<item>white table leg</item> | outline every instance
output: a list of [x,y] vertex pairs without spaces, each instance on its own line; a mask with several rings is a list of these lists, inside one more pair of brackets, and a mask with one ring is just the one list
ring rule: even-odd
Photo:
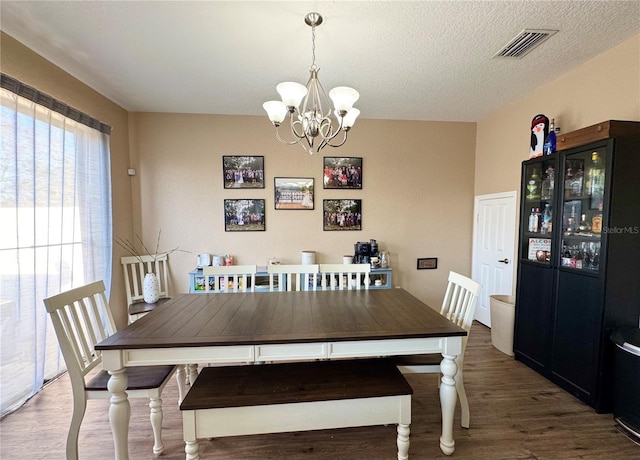
[[200,459],[199,452],[199,444],[197,440],[192,440],[194,441],[187,441],[185,442],[185,446],[186,460],[198,460]]
[[457,371],[457,366],[455,362],[456,356],[443,354],[443,358],[441,365],[442,378],[440,388],[440,397],[442,416],[442,435],[440,438],[440,446],[443,453],[447,455],[453,454],[455,447],[455,443],[453,439],[453,424],[457,395],[454,378]]
[[198,374],[197,370],[198,366],[197,364],[187,364],[186,367],[187,377],[190,385],[193,385],[198,375]]
[[126,391],[128,383],[128,378],[124,368],[113,371],[108,371],[111,376],[108,382],[107,386],[111,396],[110,401],[109,416],[114,442],[116,460],[128,460],[128,432],[130,416],[130,405]]
[[186,385],[187,375],[185,369],[186,365],[178,365],[176,372],[176,378],[178,386],[179,396],[178,405],[180,405],[186,395],[187,390],[186,389]]
[[407,424],[398,424],[397,429],[397,434],[398,460],[408,460],[408,454],[410,442],[410,426]]

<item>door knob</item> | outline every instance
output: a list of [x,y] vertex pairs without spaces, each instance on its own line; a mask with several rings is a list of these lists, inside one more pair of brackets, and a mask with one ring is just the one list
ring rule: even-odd
[[500,260],[497,261],[505,264],[509,264],[509,259],[507,258]]

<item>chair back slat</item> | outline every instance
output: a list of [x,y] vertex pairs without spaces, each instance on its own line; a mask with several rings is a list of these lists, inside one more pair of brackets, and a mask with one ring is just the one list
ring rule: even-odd
[[80,379],[84,380],[84,376],[101,363],[101,354],[95,350],[95,345],[109,336],[115,331],[115,324],[107,303],[104,284],[101,280],[88,285],[73,289],[43,300],[49,314],[68,370],[72,379]]
[[156,273],[159,282],[160,298],[170,298],[168,279],[168,257],[166,253],[160,255],[152,255],[130,256],[122,257],[121,262],[123,269],[125,284],[125,288],[127,299],[127,304],[130,305],[143,300],[143,281],[146,274],[152,272]]
[[255,292],[255,277],[257,270],[257,265],[235,265],[231,266],[207,266],[203,267],[204,285],[205,291],[211,291],[211,278],[214,278],[213,282],[214,290],[216,293],[223,292],[233,293],[242,292]]
[[[441,310],[441,314],[449,319],[450,321],[469,332],[472,324],[479,293],[481,288],[480,284],[464,276],[454,272],[450,272],[447,286]],[[468,336],[463,337],[463,350],[466,346],[466,340]]]
[[322,288],[334,290],[369,289],[370,283],[369,275],[371,270],[370,264],[320,264]]
[[[276,291],[275,280],[275,276],[278,275],[278,291],[316,291],[318,283],[319,264],[286,264],[284,265],[268,265],[267,270],[269,277],[269,287],[271,292]],[[282,282],[286,279],[286,283]]]

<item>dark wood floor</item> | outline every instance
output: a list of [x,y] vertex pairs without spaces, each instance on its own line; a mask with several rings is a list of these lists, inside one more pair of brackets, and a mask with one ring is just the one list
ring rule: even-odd
[[[520,363],[492,348],[490,340],[490,330],[474,322],[469,342],[465,364],[465,377],[471,412],[471,426],[469,430],[459,427],[459,408],[456,412],[454,432],[456,446],[455,459],[640,459],[640,448],[617,430],[611,414],[597,414],[590,408]],[[383,426],[282,434],[224,438],[200,442],[202,459],[391,459],[396,458],[395,427]],[[8,460],[20,458],[39,459],[63,459],[65,442],[71,411],[70,383],[65,375],[48,386],[18,411],[0,421],[0,458]],[[410,456],[414,459],[431,459],[446,457],[439,451],[440,416],[436,375],[409,375],[408,379],[415,391],[413,395]],[[108,401],[89,401],[80,439],[80,457],[86,459],[113,459],[113,448],[107,416]],[[164,459],[184,459],[180,412],[176,405],[177,387],[173,380],[164,392]],[[132,460],[153,458],[151,429],[148,420],[148,408],[144,400],[132,400],[130,455]]]

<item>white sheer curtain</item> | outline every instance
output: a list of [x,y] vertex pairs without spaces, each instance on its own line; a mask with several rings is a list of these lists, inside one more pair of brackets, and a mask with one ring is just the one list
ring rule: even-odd
[[42,299],[54,294],[100,279],[110,288],[112,241],[109,136],[1,88],[0,173],[0,313],[1,324],[0,401],[2,416],[16,408],[39,390],[45,381],[64,371],[64,363],[58,351],[57,339],[48,318]]

